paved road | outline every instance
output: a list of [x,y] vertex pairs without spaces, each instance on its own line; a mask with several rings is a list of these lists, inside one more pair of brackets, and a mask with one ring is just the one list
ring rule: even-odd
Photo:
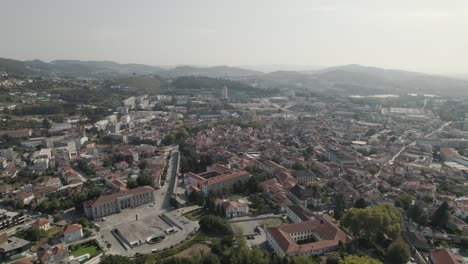
[[[392,158],[385,163],[383,167],[387,165],[393,165],[394,162],[396,158],[398,158],[401,153],[405,151],[408,146],[412,146],[416,144],[416,140],[412,142],[403,146]],[[441,131],[447,126],[451,124],[453,122],[446,122],[440,127],[422,137],[429,137],[433,135],[435,133],[439,131]],[[376,177],[380,177],[381,171],[380,169],[379,171],[376,175]]]
[[155,201],[156,199],[154,210],[166,210],[170,209],[170,199],[173,193],[173,192],[179,169],[179,161],[180,155],[178,150],[172,151],[170,160],[168,163],[168,168],[167,173],[166,184],[156,191],[155,196]]

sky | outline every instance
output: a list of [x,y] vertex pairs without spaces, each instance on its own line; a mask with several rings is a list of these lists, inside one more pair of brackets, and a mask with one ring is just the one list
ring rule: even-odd
[[48,61],[57,59],[110,60],[122,63],[139,63],[153,65],[284,65],[331,66],[353,64],[445,74],[468,73],[468,0],[437,1],[429,0],[281,0],[186,0],[78,0],[1,0],[0,15],[0,57],[24,60],[37,59]]

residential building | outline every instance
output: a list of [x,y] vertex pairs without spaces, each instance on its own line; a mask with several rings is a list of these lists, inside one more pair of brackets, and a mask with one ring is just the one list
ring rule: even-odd
[[5,233],[4,233],[0,235],[0,259],[2,262],[6,260],[9,260],[20,257],[25,256],[25,253],[30,249],[31,245],[32,244],[28,241],[17,237],[10,237]]
[[429,257],[431,264],[466,264],[466,261],[459,255],[455,253],[451,250],[446,248],[441,248],[439,249],[434,250],[430,253]]
[[48,250],[42,251],[37,253],[38,259],[42,264],[57,264],[68,263],[69,253],[67,249],[63,246],[61,245],[57,245],[57,246],[46,249]]
[[60,188],[62,185],[61,180],[58,178],[48,178],[48,179],[40,184],[40,185],[48,187],[53,187]]
[[4,158],[0,157],[0,169],[5,169],[7,167],[8,163],[6,158]]
[[291,175],[297,179],[297,183],[300,184],[304,184],[315,181],[317,179],[317,175],[313,172],[309,170],[297,170],[299,171],[295,171],[291,172]]
[[217,203],[223,206],[225,212],[226,218],[230,218],[242,216],[247,215],[249,212],[249,207],[248,203],[242,200],[238,199],[236,200],[218,200]]
[[124,209],[129,208],[133,208],[145,204],[154,202],[154,189],[149,186],[145,186],[137,188],[119,192],[99,197],[100,198],[83,203],[85,215],[90,219],[94,219],[117,213]]
[[288,195],[288,196],[295,204],[310,208],[313,207],[319,207],[321,204],[321,195],[319,191],[317,186],[313,186],[307,188],[301,185],[297,184],[289,190]]
[[340,149],[332,149],[328,151],[328,159],[341,166],[341,167],[350,166],[356,166],[358,163],[357,159],[350,154]]
[[[318,218],[319,219],[282,225],[277,227],[268,227],[266,234],[268,243],[275,253],[282,257],[286,255],[291,256],[301,256],[322,255],[328,252],[335,250],[341,242],[347,245],[351,243],[352,237],[347,234],[339,228],[333,218],[327,215],[323,215]],[[314,239],[317,242],[306,242]]]
[[7,135],[8,137],[15,138],[28,138],[32,136],[32,129],[22,129],[20,130],[0,130],[0,136]]
[[49,158],[38,158],[34,160],[33,164],[34,170],[41,173],[46,171],[49,167]]
[[16,203],[20,203],[19,202],[23,203],[23,205],[28,205],[34,200],[34,196],[32,193],[23,191],[19,191],[14,193],[13,192],[12,198]]
[[453,215],[450,215],[449,217],[448,226],[461,232],[464,234],[467,234],[468,232],[468,225],[461,219]]
[[36,229],[40,229],[46,231],[50,229],[51,227],[49,220],[46,218],[37,218],[33,223],[31,227]]
[[468,216],[468,199],[463,197],[461,197],[455,199],[455,205],[454,207],[456,215],[461,218],[464,219]]
[[14,226],[24,223],[25,219],[25,217],[23,213],[13,212],[7,211],[3,209],[0,209],[0,230],[1,230]]
[[68,225],[62,232],[62,242],[65,243],[71,243],[79,240],[82,239],[83,235],[83,233],[82,226],[79,224],[70,224],[72,225]]

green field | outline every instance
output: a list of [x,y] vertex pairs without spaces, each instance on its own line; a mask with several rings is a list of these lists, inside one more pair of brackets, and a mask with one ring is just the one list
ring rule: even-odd
[[76,257],[78,257],[88,253],[90,254],[90,258],[92,258],[98,255],[101,251],[98,247],[92,244],[88,244],[88,243],[86,244],[78,245],[71,253],[70,255]]

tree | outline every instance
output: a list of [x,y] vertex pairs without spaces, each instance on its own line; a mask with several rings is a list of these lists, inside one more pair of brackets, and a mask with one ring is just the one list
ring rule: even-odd
[[127,188],[132,189],[136,188],[140,185],[133,179],[128,179],[127,182]]
[[332,252],[332,253],[328,255],[326,264],[340,264],[340,263],[342,259],[339,253],[335,252]]
[[142,171],[146,169],[147,168],[149,164],[148,165],[148,161],[144,160],[143,160],[139,162],[139,167],[141,171],[142,169]]
[[398,197],[395,201],[395,205],[396,207],[400,207],[404,209],[405,210],[407,210],[412,203],[412,195],[410,194],[403,194],[399,196]]
[[376,175],[380,170],[380,167],[376,165],[372,165],[367,167],[368,172],[372,174],[372,175]]
[[425,211],[418,205],[412,205],[408,208],[407,213],[408,217],[413,221],[423,226],[427,224],[427,215]]
[[342,216],[346,207],[344,195],[340,193],[339,193],[335,196],[335,200],[334,217],[335,219],[339,220]]
[[305,170],[306,168],[304,165],[304,164],[297,162],[295,162],[292,166],[291,168],[294,170]]
[[468,239],[467,237],[463,237],[461,240],[461,244],[460,247],[461,251],[467,251],[468,249]]
[[170,201],[170,206],[177,209],[179,205],[177,201],[174,197],[171,197],[169,203]]
[[45,117],[42,122],[42,126],[46,129],[50,129],[52,125],[51,124]]
[[217,256],[213,254],[204,254],[198,262],[198,263],[203,264],[219,264],[221,263],[218,257],[219,256]]
[[360,208],[362,209],[367,207],[368,206],[367,201],[363,198],[361,197],[355,201],[354,206],[356,208]]
[[372,128],[368,130],[365,135],[367,136],[371,136],[375,134],[376,133],[378,132],[373,128]]
[[400,238],[397,238],[387,249],[386,254],[386,258],[390,263],[399,264],[406,264],[410,257],[410,250],[408,245]]
[[211,215],[206,215],[201,218],[199,222],[200,226],[200,229],[204,232],[209,234],[225,236],[223,235],[232,235],[232,231],[228,223],[222,218],[217,216]]
[[355,236],[368,239],[377,237],[381,232],[392,238],[398,238],[400,231],[401,216],[397,211],[388,206],[382,205],[381,206],[371,207],[363,209],[355,208],[351,208],[345,213],[341,219],[342,225],[348,228]]
[[447,227],[449,216],[449,207],[447,203],[448,202],[443,202],[435,212],[432,217],[432,224],[433,226],[445,229]]
[[367,256],[347,256],[349,257],[345,257],[340,263],[341,264],[381,264],[383,263],[375,259],[371,258]]
[[257,179],[253,176],[252,177],[251,176],[247,182],[247,189],[249,194],[254,194],[262,191],[260,184],[259,184]]
[[103,255],[100,262],[102,264],[129,264],[133,262],[127,257],[118,255],[117,255]]
[[151,176],[150,175],[140,174],[137,179],[138,186],[153,186],[153,180]]

